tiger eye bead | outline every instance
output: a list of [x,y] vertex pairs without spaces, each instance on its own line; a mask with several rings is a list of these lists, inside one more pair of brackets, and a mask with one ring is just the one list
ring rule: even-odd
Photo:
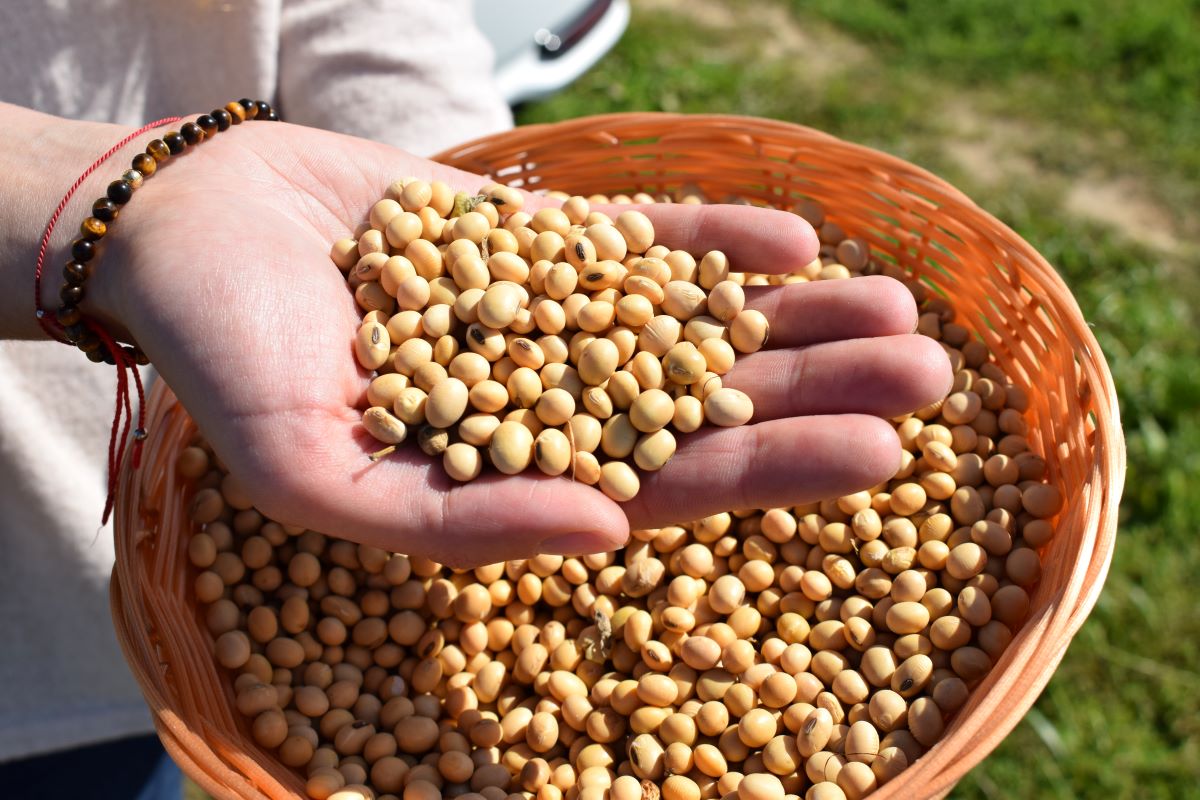
[[99,349],[100,345],[99,341],[97,340],[95,347],[89,350],[83,350],[82,346],[79,347],[93,363],[100,363],[104,362],[106,354]]
[[72,243],[71,250],[74,261],[81,263],[85,263],[91,260],[95,254],[95,246],[92,241],[85,239],[77,239]]
[[238,102],[232,101],[226,105],[225,109],[232,117],[231,121],[233,125],[238,125],[246,119],[246,109]]
[[209,115],[215,122],[218,131],[225,131],[232,125],[232,116],[229,111],[222,109],[214,109]]
[[86,328],[80,323],[73,324],[64,326],[63,333],[68,342],[74,344],[78,344],[86,332]]
[[111,182],[108,186],[106,194],[108,198],[118,205],[123,205],[128,202],[132,198],[133,188],[127,181],[121,180]]
[[73,285],[81,284],[87,280],[91,273],[91,264],[84,264],[74,261],[70,261],[63,267],[63,276],[65,281]]
[[144,182],[144,176],[136,170],[131,169],[125,171],[122,175],[122,180],[128,183],[133,190],[140,189]]
[[260,119],[268,121],[279,121],[279,117],[276,111],[272,108],[268,107],[265,112],[260,113],[259,118]]
[[[96,200],[92,207],[92,216],[106,223],[116,220],[119,214],[119,206],[107,197]],[[154,158],[147,156],[152,162]]]
[[210,114],[205,114],[200,116],[195,120],[195,124],[203,131],[206,137],[210,137],[216,133],[218,128],[216,120]]
[[80,234],[85,238],[91,240],[95,240],[103,237],[107,231],[107,227],[104,222],[94,217],[88,217],[80,224]]
[[60,289],[59,296],[62,302],[66,305],[77,306],[82,300],[84,296],[84,289],[82,285],[73,285],[64,283]]
[[236,102],[243,108],[246,121],[247,120],[252,120],[256,118],[259,112],[259,107],[256,101],[254,101],[248,98],[243,98]]
[[163,139],[154,139],[146,146],[146,152],[154,158],[158,162],[166,161],[171,155],[171,150]]
[[176,155],[182,153],[186,146],[186,141],[182,135],[177,131],[170,131],[162,137],[172,155]]
[[157,162],[153,157],[146,153],[141,153],[133,158],[131,165],[133,169],[141,173],[143,176],[148,177],[154,174],[157,168]]
[[269,104],[263,101],[257,101],[258,111],[256,118],[266,120],[271,119],[274,113],[273,110]]
[[82,321],[82,316],[78,308],[72,305],[65,305],[56,312],[56,321],[65,328],[77,325]]
[[187,122],[182,125],[180,129],[180,133],[188,145],[195,145],[201,142],[204,138],[204,134],[201,128],[193,122]]

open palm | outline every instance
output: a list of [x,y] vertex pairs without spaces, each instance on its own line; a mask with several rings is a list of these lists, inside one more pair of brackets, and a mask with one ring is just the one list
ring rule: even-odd
[[[910,411],[942,397],[950,385],[949,363],[935,342],[912,334],[917,310],[903,286],[884,277],[750,289],[746,304],[767,314],[773,332],[767,350],[740,358],[724,383],[749,393],[756,405],[755,420],[743,429],[706,429],[681,438],[678,454],[659,472],[643,476],[641,494],[622,507],[589,486],[530,473],[513,477],[488,475],[464,486],[447,479],[439,462],[410,447],[374,465],[364,455],[378,446],[359,426],[368,377],[357,365],[350,345],[360,317],[343,277],[328,258],[330,244],[354,229],[391,181],[410,174],[473,191],[486,181],[362,139],[283,124],[248,124],[174,161],[145,186],[123,214],[90,291],[96,313],[137,340],[262,512],[279,520],[455,565],[492,562],[539,552],[588,553],[621,545],[632,527],[656,526],[730,509],[785,506],[865,488],[889,477],[898,465],[899,444],[886,418]],[[697,252],[720,247],[739,271],[778,272],[796,269],[816,256],[816,236],[794,214],[742,207],[646,206],[662,244]]]

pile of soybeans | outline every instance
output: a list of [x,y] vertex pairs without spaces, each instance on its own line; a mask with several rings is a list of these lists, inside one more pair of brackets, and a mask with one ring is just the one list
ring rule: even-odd
[[578,196],[528,215],[521,193],[493,183],[471,197],[444,184],[411,178],[393,184],[370,211],[368,228],[333,245],[332,260],[345,271],[365,317],[354,342],[358,362],[375,376],[370,385],[363,426],[391,452],[415,427],[422,450],[441,459],[448,476],[461,482],[477,478],[486,462],[509,476],[531,468],[596,485],[613,500],[630,501],[641,487],[635,467],[648,471],[659,470],[676,452],[676,435],[694,431],[706,422],[727,427],[745,424],[754,412],[749,396],[720,382],[739,353],[757,352],[766,342],[769,328],[762,312],[744,308],[745,295],[723,252],[713,250],[700,258],[656,244],[651,220],[635,209],[611,218]]
[[[888,273],[909,285],[921,308],[919,331],[942,342],[956,374],[949,398],[894,422],[906,454],[895,478],[865,491],[800,507],[725,512],[686,524],[636,532],[623,551],[568,558],[550,555],[462,570],[281,525],[262,516],[201,440],[182,452],[177,470],[195,482],[189,558],[197,570],[194,586],[219,662],[228,672],[253,741],[301,775],[313,800],[430,800],[434,798],[572,800],[697,800],[701,798],[855,800],[893,779],[937,742],[949,720],[1004,651],[1024,619],[1062,497],[1043,480],[1046,466],[1025,439],[1026,395],[991,362],[986,348],[955,320],[953,307],[823,219],[820,208],[807,203],[799,210],[821,233],[821,257],[793,276],[721,275],[737,284],[786,283]],[[508,232],[522,249],[546,234],[522,225]],[[455,362],[444,354],[423,359],[415,373]],[[379,302],[395,301],[381,272]],[[674,390],[674,406],[702,389]],[[524,427],[535,421],[526,413],[513,420]]]

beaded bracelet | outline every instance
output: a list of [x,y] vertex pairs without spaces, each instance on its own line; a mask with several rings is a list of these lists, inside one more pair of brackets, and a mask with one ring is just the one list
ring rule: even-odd
[[93,272],[98,246],[136,190],[170,158],[246,120],[278,121],[278,115],[267,102],[241,99],[197,118],[149,142],[144,151],[133,158],[130,169],[108,185],[105,196],[93,202],[90,215],[80,225],[80,235],[71,243],[71,258],[63,268],[63,282],[59,292],[61,307],[52,315],[41,304],[41,279],[48,243],[60,215],[75,191],[93,171],[135,137],[148,130],[178,121],[178,117],[157,121],[131,134],[108,151],[79,178],[60,202],[46,227],[41,241],[34,282],[36,318],[50,337],[78,347],[93,362],[104,362],[116,366],[118,380],[116,406],[110,437],[108,459],[108,494],[102,520],[105,524],[112,512],[124,449],[118,444],[126,440],[134,414],[130,397],[128,371],[132,373],[139,400],[132,452],[133,466],[138,467],[142,442],[146,437],[144,426],[144,398],[137,366],[149,364],[145,354],[135,343],[121,345],[95,320],[85,316],[79,307],[85,296],[85,283]]
[[[59,294],[62,305],[52,317],[66,343],[74,344],[92,361],[116,364],[115,341],[98,329],[98,324],[85,318],[79,307],[85,295],[85,283],[92,273],[98,243],[107,233],[119,215],[120,208],[131,200],[134,192],[170,158],[246,120],[261,119],[275,122],[280,118],[268,103],[243,99],[228,104],[181,126],[148,143],[144,151],[133,158],[130,168],[117,180],[109,184],[105,195],[94,202],[90,215],[80,225],[80,235],[71,243],[71,258],[63,268],[63,282]],[[48,313],[40,304],[41,259],[37,273],[37,316],[43,327],[52,337],[59,338]],[[149,362],[139,347],[131,343],[120,348],[133,363],[144,365]],[[53,228],[53,219],[46,233],[45,242]]]

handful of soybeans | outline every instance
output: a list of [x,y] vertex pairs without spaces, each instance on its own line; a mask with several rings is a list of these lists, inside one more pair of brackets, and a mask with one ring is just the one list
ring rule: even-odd
[[298,773],[312,800],[710,800],[858,800],[898,778],[937,741],[1024,623],[1062,498],[1025,436],[1026,393],[1006,377],[981,343],[955,321],[954,307],[893,266],[873,260],[863,239],[849,238],[812,203],[797,209],[819,230],[822,256],[795,276],[745,276],[746,284],[838,279],[883,272],[907,283],[921,309],[919,331],[943,343],[956,375],[948,398],[894,421],[906,455],[890,481],[854,494],[791,508],[730,511],[681,525],[634,531],[630,545],[617,552],[567,558],[549,555],[461,570],[265,520],[201,441],[181,452],[177,470],[195,483],[188,556],[197,571],[193,585],[220,664],[229,671],[248,736]]
[[487,463],[508,476],[530,468],[594,484],[617,502],[632,499],[641,485],[636,470],[657,471],[676,453],[677,437],[709,423],[722,426],[745,425],[754,413],[750,397],[721,383],[739,353],[755,352],[765,344],[769,329],[762,313],[745,308],[741,280],[721,251],[708,252],[698,262],[691,254],[657,245],[651,220],[632,209],[611,218],[578,196],[528,215],[520,192],[492,183],[474,197],[456,194],[445,184],[412,178],[396,182],[370,212],[368,226],[333,246],[332,259],[346,273],[364,317],[353,344],[359,364],[374,373],[362,425],[389,452],[413,432],[424,453],[441,457],[447,475],[460,482],[475,479]]

